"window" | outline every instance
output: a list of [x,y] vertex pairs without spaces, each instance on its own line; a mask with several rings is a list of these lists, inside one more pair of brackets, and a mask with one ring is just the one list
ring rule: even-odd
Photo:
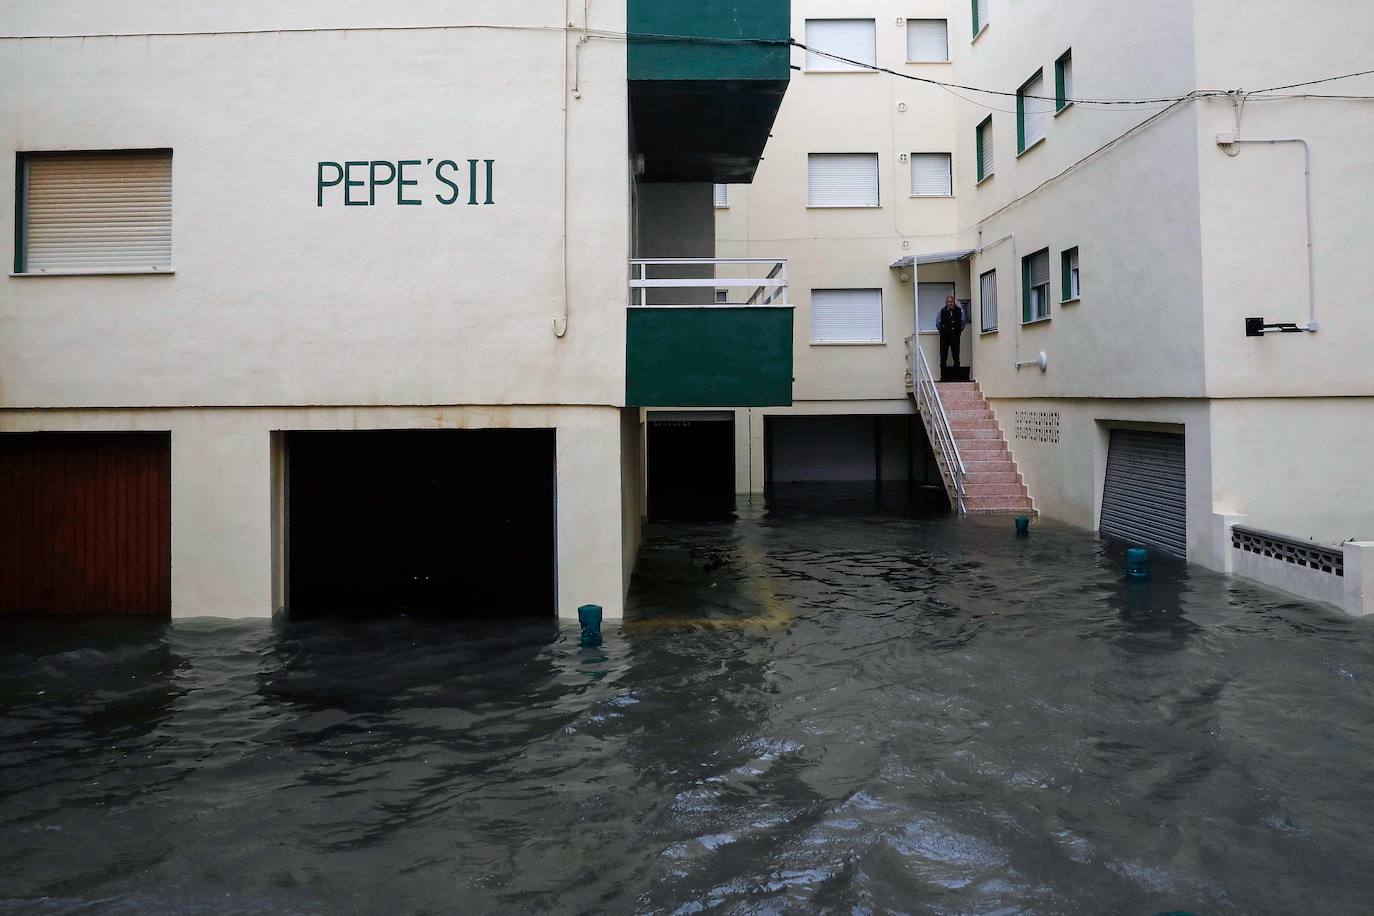
[[171,153],[168,149],[136,152],[20,153],[17,162],[18,222],[16,228],[15,273],[122,272],[171,271]]
[[948,33],[948,22],[944,19],[907,19],[907,61],[916,63],[949,61]]
[[713,191],[714,207],[718,209],[728,208],[728,194],[727,185],[718,183],[713,185]]
[[1023,287],[1022,322],[1027,323],[1050,318],[1050,273],[1048,248],[1022,258]]
[[917,288],[917,309],[918,331],[936,332],[940,310],[944,307],[946,298],[955,295],[955,287],[954,283],[934,282],[920,282]]
[[1068,50],[1056,62],[1055,66],[1056,86],[1056,98],[1055,111],[1059,112],[1064,110],[1073,104],[1073,91],[1072,51]]
[[1038,72],[1019,89],[1017,95],[1018,153],[1023,153],[1037,143],[1045,138],[1049,109],[1049,101],[1045,96],[1043,70]]
[[989,20],[989,12],[990,0],[972,0],[972,20],[973,36],[976,38],[987,25]]
[[978,125],[976,132],[977,177],[980,182],[994,174],[994,155],[992,118],[990,114],[985,120]]
[[935,196],[945,197],[952,196],[952,156],[948,153],[913,153],[910,157],[912,186],[911,195],[920,197]]
[[880,289],[821,289],[811,291],[811,343],[883,343],[882,295]]
[[808,205],[812,207],[879,207],[879,166],[877,153],[844,154],[840,153],[818,153],[809,155],[809,192]]
[[[877,65],[876,42],[876,24],[874,19],[808,19],[806,23],[806,43],[807,47],[806,70],[816,72],[877,72],[869,68]],[[826,54],[857,62],[853,64],[825,56]]]
[[1074,247],[1062,252],[1061,257],[1062,287],[1062,301],[1067,302],[1079,300],[1081,292],[1078,248]]
[[729,290],[723,289],[719,289],[715,291],[715,302],[718,304],[729,304]]
[[996,331],[998,327],[997,283],[996,270],[991,270],[980,275],[980,291],[981,327],[982,332]]

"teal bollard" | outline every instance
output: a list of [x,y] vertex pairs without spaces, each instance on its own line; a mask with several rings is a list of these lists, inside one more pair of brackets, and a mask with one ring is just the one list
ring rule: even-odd
[[598,646],[602,644],[601,626],[603,618],[603,608],[598,605],[585,605],[578,608],[578,617],[581,628],[581,645],[586,646]]
[[1149,577],[1149,552],[1143,548],[1129,548],[1126,552],[1126,575],[1132,579],[1145,579]]
[[1029,536],[1030,519],[1027,517],[1017,517],[1015,520],[1016,535],[1021,536]]

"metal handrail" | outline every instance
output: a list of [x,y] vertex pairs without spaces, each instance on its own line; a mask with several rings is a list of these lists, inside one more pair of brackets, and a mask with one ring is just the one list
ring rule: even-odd
[[907,339],[909,373],[912,379],[913,392],[919,409],[923,408],[929,417],[932,443],[939,452],[953,480],[955,507],[959,515],[967,515],[966,496],[966,470],[958,450],[938,388],[923,350],[913,336]]
[[[631,259],[629,285],[632,292],[630,308],[667,307],[716,307],[765,306],[790,308],[788,297],[787,259],[775,258],[659,258],[655,259]],[[649,290],[696,290],[712,290],[711,299],[721,290],[750,290],[746,302],[712,301],[673,306],[660,306],[649,301]],[[682,268],[689,267],[711,268],[709,276],[693,277],[650,277],[650,269],[656,267]],[[766,277],[725,278],[717,276],[719,266],[743,266],[749,274],[749,268],[768,268]]]

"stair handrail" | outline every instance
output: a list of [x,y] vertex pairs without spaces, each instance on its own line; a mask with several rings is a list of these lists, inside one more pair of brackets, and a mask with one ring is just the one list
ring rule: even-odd
[[911,345],[914,374],[914,390],[918,408],[923,404],[929,413],[933,444],[939,450],[954,481],[954,494],[957,513],[962,516],[967,514],[965,483],[966,472],[940,394],[924,351],[917,340]]

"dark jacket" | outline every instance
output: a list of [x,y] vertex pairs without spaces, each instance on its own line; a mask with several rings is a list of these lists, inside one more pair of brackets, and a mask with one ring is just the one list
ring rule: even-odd
[[957,306],[952,308],[948,306],[942,307],[937,320],[937,329],[942,336],[958,336],[962,331],[964,324],[962,309]]

